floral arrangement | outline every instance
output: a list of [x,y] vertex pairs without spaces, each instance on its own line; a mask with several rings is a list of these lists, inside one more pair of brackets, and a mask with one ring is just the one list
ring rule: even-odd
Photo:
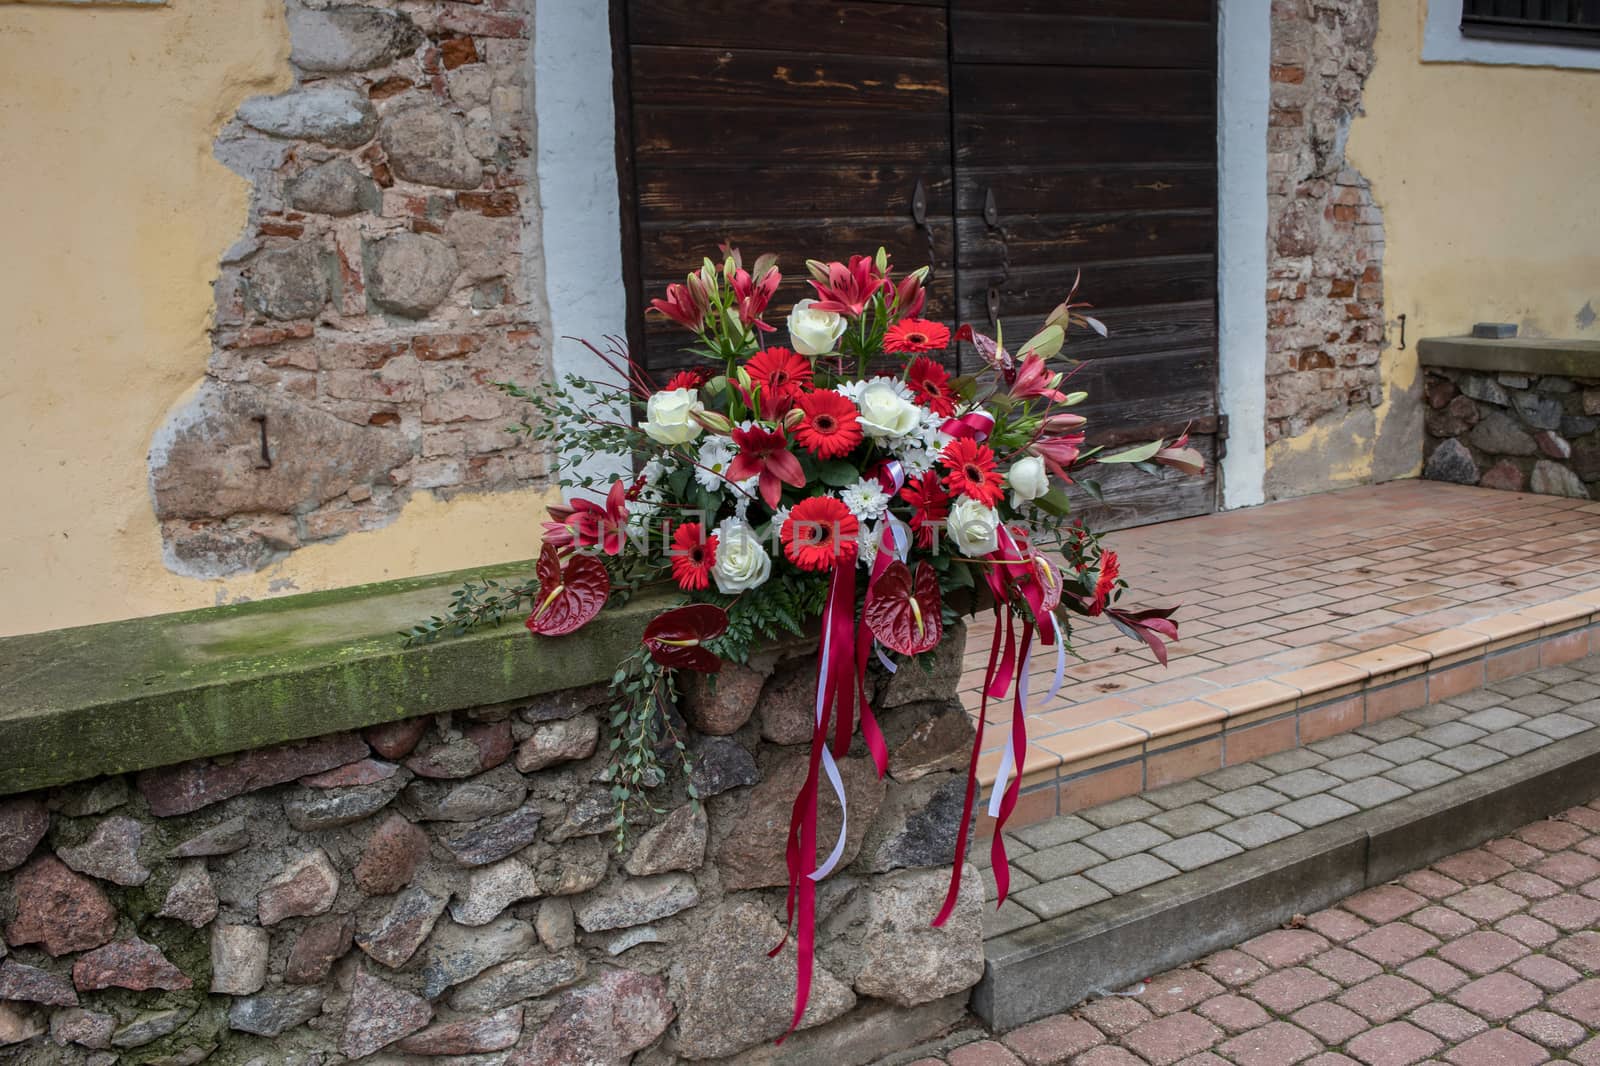
[[[787,316],[787,346],[765,319],[782,277],[770,255],[746,267],[738,251],[725,245],[720,265],[709,258],[650,307],[692,334],[694,363],[657,386],[618,341],[594,350],[619,376],[614,383],[569,378],[563,386],[532,391],[502,386],[532,403],[542,417],[519,428],[535,436],[560,437],[563,470],[590,468],[596,456],[637,473],[608,481],[570,476],[562,484],[590,491],[552,509],[533,584],[469,586],[458,593],[450,615],[414,629],[414,639],[501,618],[528,603],[527,628],[555,637],[580,629],[612,601],[647,587],[668,586],[681,602],[650,621],[639,650],[614,674],[610,770],[620,843],[634,805],[662,779],[661,757],[689,758],[670,711],[679,671],[717,672],[725,662],[743,662],[759,643],[820,625],[815,723],[808,778],[796,802],[787,845],[790,917],[800,947],[796,1024],[809,997],[816,883],[831,872],[845,849],[844,829],[818,862],[817,799],[824,780],[845,804],[837,765],[858,732],[882,776],[889,754],[867,697],[866,673],[873,654],[887,671],[936,647],[955,616],[948,603],[956,590],[987,589],[996,621],[950,889],[936,926],[953,910],[976,794],[976,767],[989,700],[1011,696],[1016,706],[989,812],[998,822],[992,845],[1001,902],[1009,880],[1001,828],[1018,799],[1020,754],[1026,750],[1027,662],[1035,640],[1056,649],[1055,696],[1069,652],[1069,614],[1106,617],[1165,661],[1164,641],[1177,637],[1170,610],[1132,611],[1117,605],[1125,587],[1116,556],[1069,514],[1068,485],[1099,494],[1085,468],[1113,462],[1200,472],[1204,461],[1182,438],[1109,453],[1086,445],[1083,393],[1064,391],[1071,371],[1053,367],[1074,327],[1107,332],[1071,294],[1014,353],[996,337],[923,319],[927,267],[896,277],[886,254],[806,264],[815,297],[798,301]],[[963,342],[974,347],[982,368],[971,376],[952,376],[943,356]],[[598,415],[622,392],[639,418],[625,422]]]

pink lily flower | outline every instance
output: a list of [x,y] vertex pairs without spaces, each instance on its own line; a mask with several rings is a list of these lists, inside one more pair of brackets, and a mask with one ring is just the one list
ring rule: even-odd
[[666,291],[666,298],[651,300],[651,309],[661,313],[673,321],[697,334],[703,332],[709,304],[703,285],[696,275],[690,274],[686,284],[669,284]]
[[848,266],[837,261],[825,264],[809,260],[808,267],[817,279],[811,282],[819,298],[812,306],[812,310],[836,312],[852,318],[861,317],[870,299],[887,283],[871,257],[856,255],[851,257]]
[[[745,325],[763,332],[773,332],[775,327],[764,322],[761,318],[778,288],[782,277],[776,266],[767,266],[765,273],[758,273],[754,279],[750,273],[741,268],[734,271],[731,278],[731,286],[738,303],[740,319]],[[758,260],[758,270],[763,264]]]
[[[625,530],[628,515],[626,500],[627,487],[619,479],[612,486],[603,505],[581,498],[572,499],[563,509],[569,513],[564,524],[569,528],[574,543],[579,546],[599,546],[606,555],[621,554],[626,538]],[[559,509],[552,507],[552,515]]]
[[1057,389],[1062,377],[1061,372],[1050,372],[1043,357],[1036,354],[1029,354],[1024,357],[1011,384],[1011,395],[1019,399],[1025,399],[1033,397],[1044,397],[1058,403],[1066,403],[1067,397]]
[[1065,434],[1051,437],[1042,437],[1032,443],[1026,450],[1042,458],[1050,472],[1070,483],[1071,479],[1067,469],[1077,458],[1085,438],[1084,434]]

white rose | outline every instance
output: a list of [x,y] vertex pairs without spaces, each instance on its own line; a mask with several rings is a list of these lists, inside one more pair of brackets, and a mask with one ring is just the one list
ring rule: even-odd
[[691,417],[693,413],[704,409],[695,389],[681,388],[658,391],[648,398],[646,411],[647,419],[638,427],[656,442],[667,445],[683,444],[696,439],[702,432],[702,426]]
[[857,400],[860,422],[864,433],[872,438],[903,437],[917,429],[921,421],[921,408],[905,397],[888,379],[874,379],[861,388]]
[[814,300],[804,299],[796,302],[787,319],[792,348],[801,355],[814,356],[830,353],[849,325],[844,316],[835,312],[812,310]]
[[718,541],[712,575],[720,593],[733,594],[762,585],[768,580],[771,570],[771,559],[762,541],[747,523],[734,519],[724,520],[717,530]]
[[994,510],[969,497],[962,497],[952,506],[947,523],[947,529],[952,540],[961,552],[970,557],[983,556],[996,550],[998,546],[998,516]]
[[1012,505],[1019,508],[1023,502],[1036,499],[1050,491],[1049,477],[1042,457],[1029,455],[1019,460],[1010,467],[1007,476],[1007,481],[1012,490]]

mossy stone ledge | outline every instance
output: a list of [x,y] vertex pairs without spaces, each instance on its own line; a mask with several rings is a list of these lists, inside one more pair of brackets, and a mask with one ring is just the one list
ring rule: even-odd
[[601,615],[576,635],[533,641],[519,620],[426,645],[407,646],[399,632],[444,608],[454,587],[467,578],[520,578],[533,573],[532,561],[469,572],[446,574],[0,639],[0,795],[241,751],[417,716],[503,703],[604,681],[637,646],[646,622],[666,604],[647,597]]

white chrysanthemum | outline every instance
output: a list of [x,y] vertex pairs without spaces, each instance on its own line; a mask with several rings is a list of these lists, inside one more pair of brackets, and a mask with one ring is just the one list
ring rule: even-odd
[[877,525],[863,524],[859,530],[858,551],[858,559],[862,566],[870,570],[876,560],[880,546],[881,530]]
[[737,454],[737,450],[728,438],[719,436],[709,436],[701,446],[698,453],[698,465],[694,470],[695,481],[702,487],[713,492],[723,490],[726,484],[725,472]]
[[849,399],[859,407],[860,394],[870,385],[876,384],[887,385],[900,398],[914,403],[916,398],[915,393],[904,382],[897,378],[882,375],[848,382],[835,386],[835,391]]
[[882,516],[888,509],[890,499],[876,479],[862,479],[840,491],[840,499],[857,519],[864,522],[874,521]]
[[922,448],[939,454],[954,438],[943,430],[945,419],[933,412],[925,411],[915,435]]
[[754,476],[742,482],[732,483],[728,493],[733,503],[735,515],[741,521],[746,519],[749,508],[757,499],[759,476]]
[[897,457],[900,461],[904,470],[907,480],[917,478],[934,468],[939,452],[924,448],[912,447],[898,452]]
[[646,485],[655,486],[669,471],[669,464],[658,457],[653,457],[641,467],[641,476]]

